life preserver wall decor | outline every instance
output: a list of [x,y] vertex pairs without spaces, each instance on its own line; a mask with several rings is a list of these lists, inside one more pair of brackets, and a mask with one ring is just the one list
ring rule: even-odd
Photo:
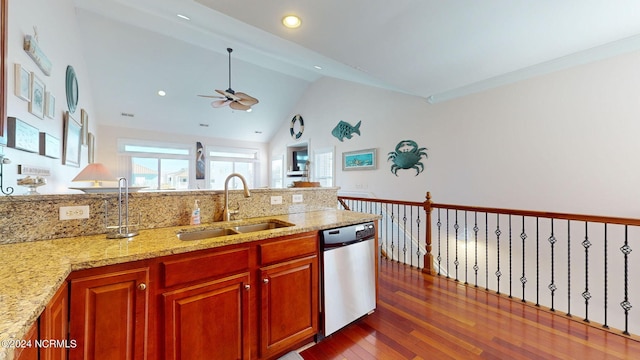
[[[298,139],[302,136],[304,129],[304,122],[302,117],[300,114],[296,114],[292,119],[290,125],[290,133],[293,139]],[[299,131],[297,132],[294,130],[296,122],[299,122]]]
[[420,148],[415,141],[409,140],[402,140],[397,145],[394,152],[388,152],[388,161],[392,160],[393,164],[390,169],[393,174],[397,176],[397,169],[416,169],[416,176],[424,170],[424,166],[420,161],[423,155],[426,159],[427,157],[426,148]]

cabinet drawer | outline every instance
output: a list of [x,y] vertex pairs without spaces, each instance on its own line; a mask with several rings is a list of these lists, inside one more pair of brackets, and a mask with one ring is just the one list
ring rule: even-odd
[[161,264],[162,278],[164,287],[170,287],[175,285],[182,284],[214,277],[245,271],[249,268],[249,248],[241,248],[227,251],[223,251],[196,256],[191,255],[187,255],[180,259],[164,261]]
[[260,263],[262,265],[270,264],[272,263],[312,254],[316,254],[318,251],[318,238],[317,233],[298,235],[287,239],[259,245]]

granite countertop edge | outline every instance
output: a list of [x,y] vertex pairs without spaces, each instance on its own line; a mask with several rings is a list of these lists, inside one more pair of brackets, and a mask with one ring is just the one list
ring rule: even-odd
[[[128,239],[106,239],[105,234],[12,244],[0,245],[3,256],[6,260],[0,263],[0,280],[4,284],[0,293],[0,360],[13,358],[14,347],[8,346],[7,340],[22,339],[68,276],[73,271],[149,259],[236,244],[246,243],[271,238],[356,224],[379,219],[379,215],[340,210],[329,209],[324,210],[197,225],[141,230],[138,236]],[[226,228],[272,220],[294,224],[293,226],[192,241],[185,241],[177,239],[177,233],[183,231],[196,231],[209,228]]]

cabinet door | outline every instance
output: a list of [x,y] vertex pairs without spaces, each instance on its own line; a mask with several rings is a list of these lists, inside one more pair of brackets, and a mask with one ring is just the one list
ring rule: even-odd
[[22,340],[19,345],[15,347],[14,354],[14,360],[38,360],[38,349],[36,345],[36,341],[38,340],[38,322],[35,322],[27,332]]
[[235,359],[250,359],[249,318],[249,273],[244,273],[233,276],[180,289],[162,294],[164,325],[164,359],[214,359],[218,360]]
[[71,342],[68,338],[69,322],[68,311],[69,301],[68,286],[66,282],[56,293],[41,315],[40,318],[40,338],[47,341],[48,346],[40,348],[40,360],[63,360],[67,359],[67,348],[71,348],[75,346],[75,341]]
[[145,359],[147,351],[148,292],[147,287],[149,275],[148,267],[140,268],[80,278],[71,281],[70,339],[77,341],[77,347],[69,350],[69,359],[112,359],[122,360]]
[[317,256],[313,255],[302,259],[285,262],[261,268],[260,272],[261,278],[259,282],[261,286],[260,327],[261,331],[260,342],[261,358],[267,358],[285,350],[292,345],[316,334],[318,327],[318,270]]

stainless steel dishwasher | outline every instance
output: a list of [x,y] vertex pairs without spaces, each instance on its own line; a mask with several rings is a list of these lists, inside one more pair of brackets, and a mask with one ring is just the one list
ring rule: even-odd
[[323,268],[322,272],[323,282],[323,310],[324,328],[323,335],[328,336],[357,319],[374,311],[376,307],[376,272],[377,251],[375,244],[375,227],[373,222],[321,231],[321,242],[323,250]]

